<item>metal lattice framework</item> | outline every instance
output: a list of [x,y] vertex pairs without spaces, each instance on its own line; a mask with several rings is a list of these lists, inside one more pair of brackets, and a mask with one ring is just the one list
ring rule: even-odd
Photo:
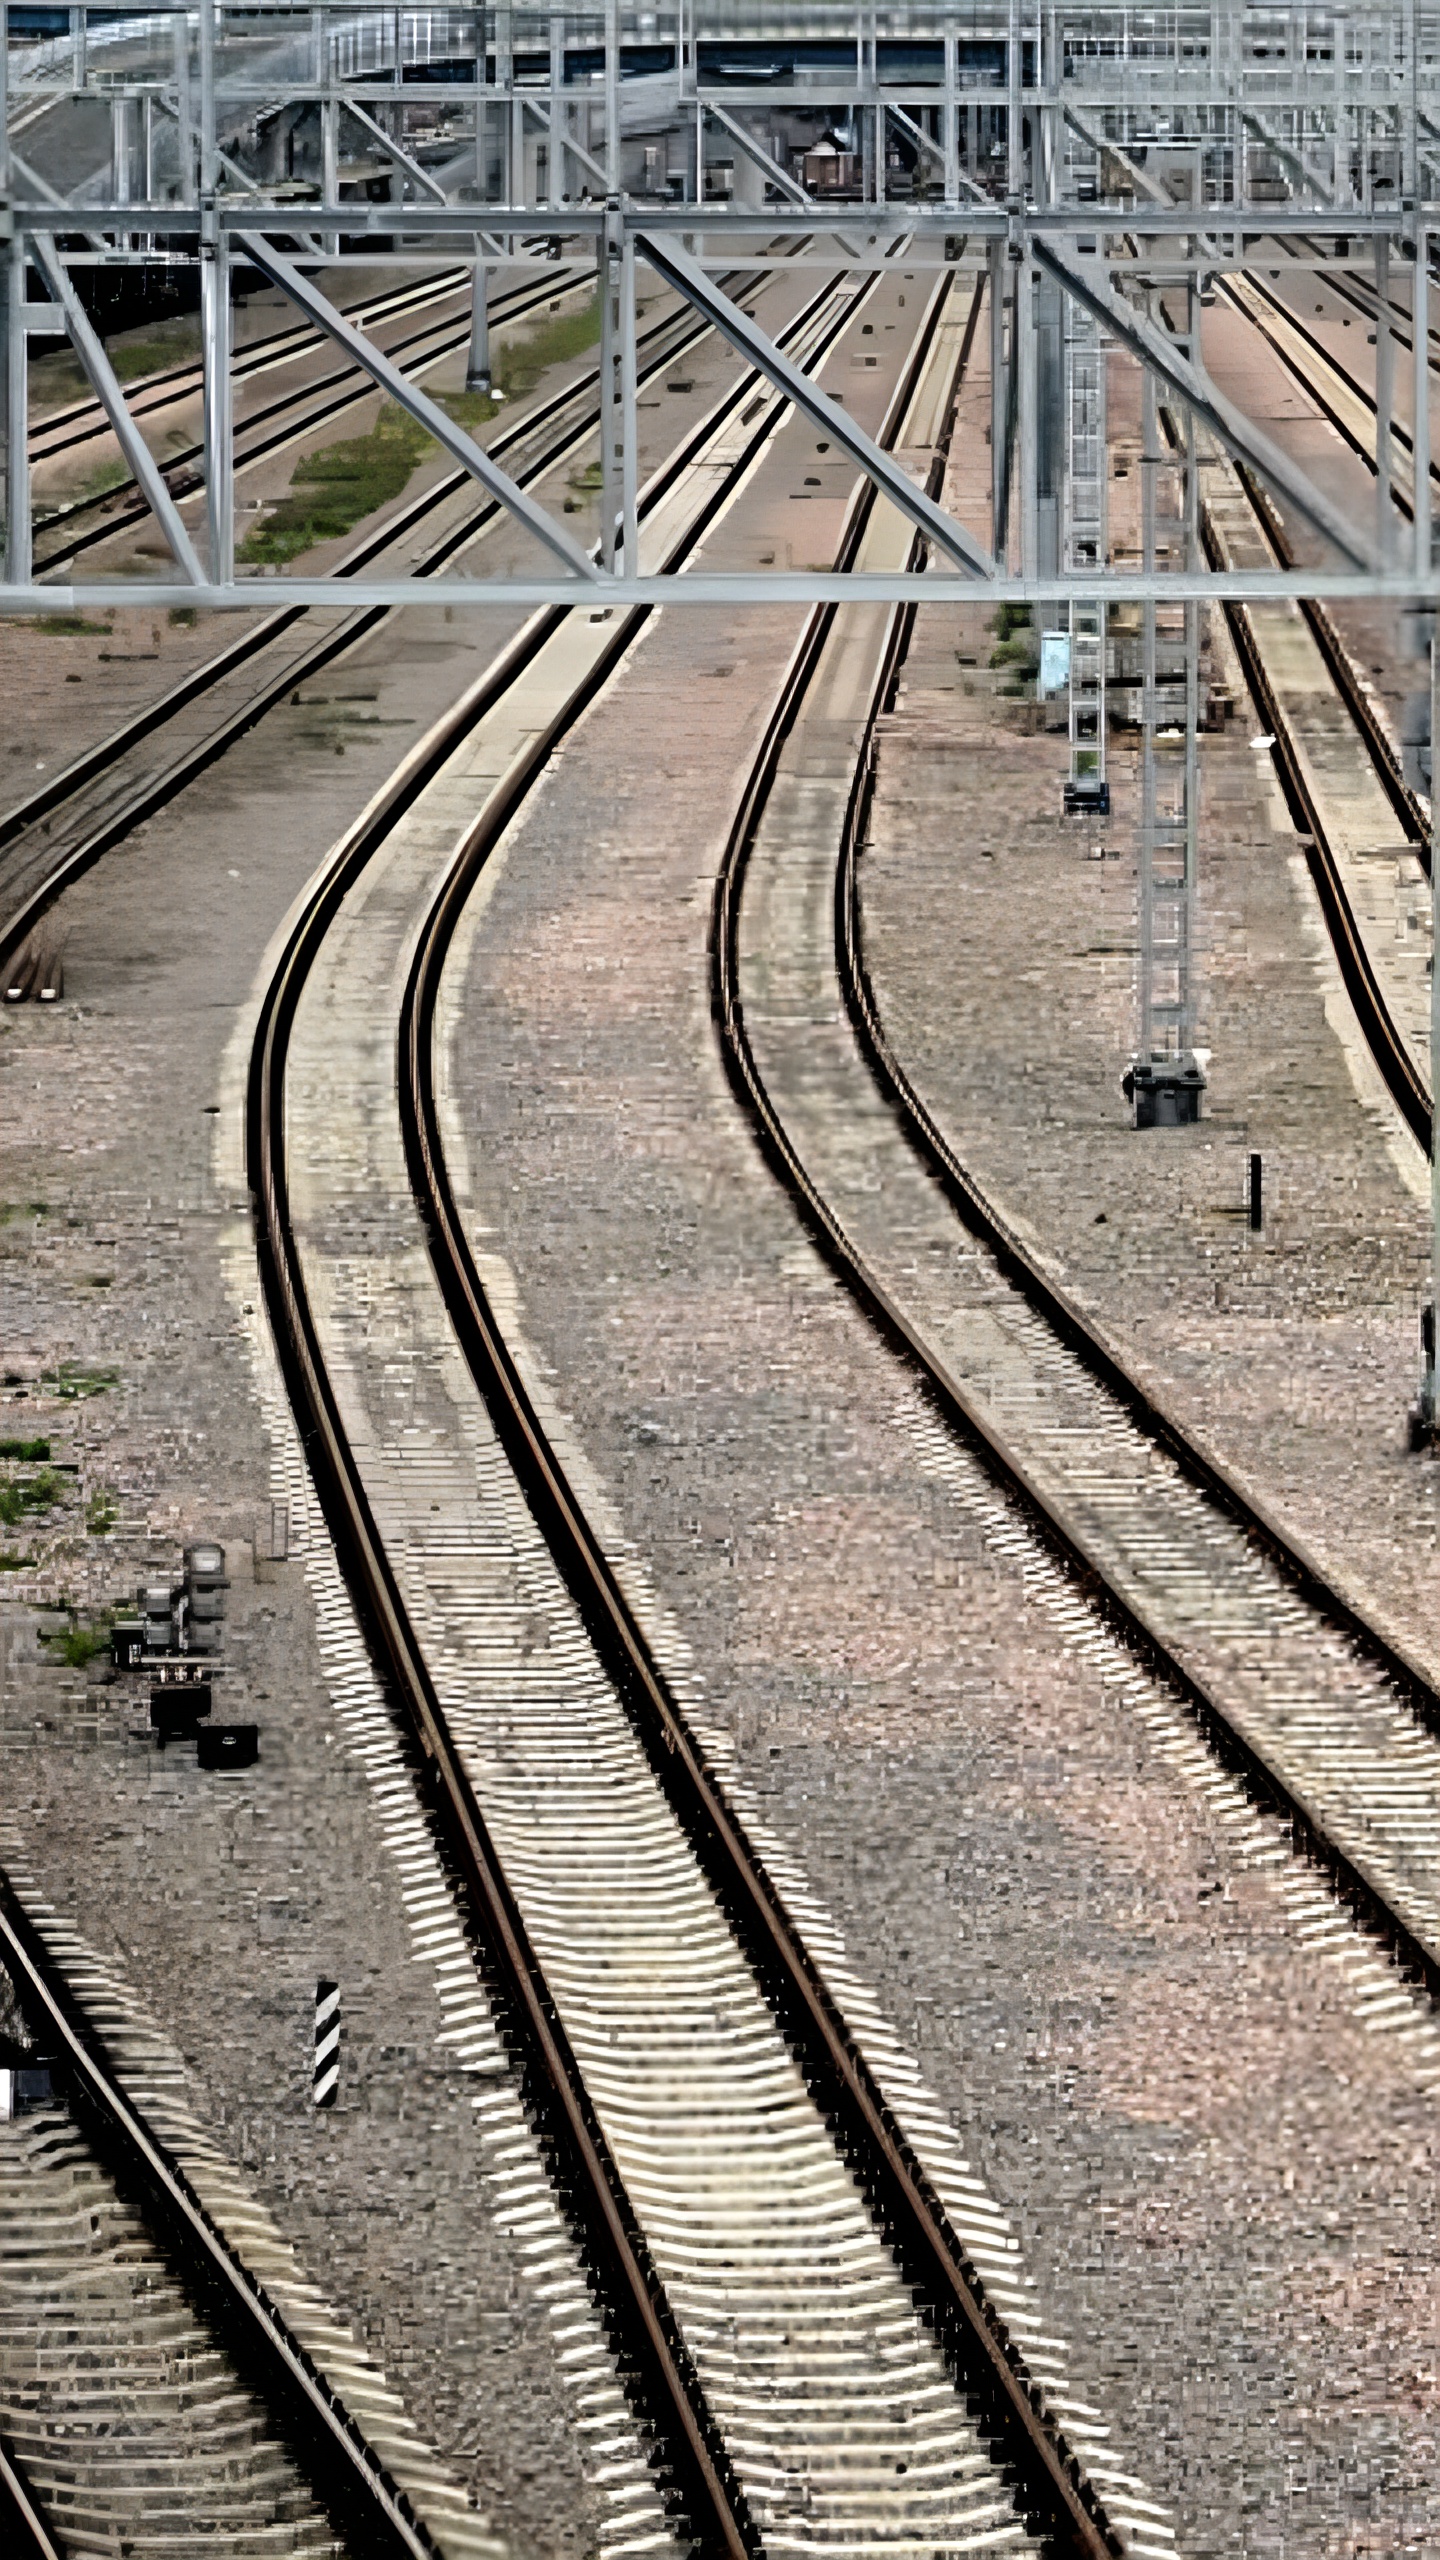
[[[1357,528],[1210,380],[1176,309],[1288,238],[1292,251],[1427,299],[1431,229],[1440,229],[1440,16],[1408,1],[1347,12],[1217,5],[1156,10],[969,5],[841,6],[683,0],[651,9],[419,8],[328,0],[50,10],[3,5],[6,551],[0,602],[12,609],[122,601],[125,581],[35,581],[24,426],[30,341],[68,333],[165,540],[174,573],[144,582],[145,601],[219,605],[256,600],[235,559],[230,285],[237,262],[262,271],[523,523],[539,545],[531,576],[444,581],[459,602],[541,601],[589,590],[615,600],[800,602],[855,586],[803,572],[649,580],[636,576],[635,289],[659,276],[805,409],[837,419],[715,279],[786,258],[867,266],[889,259],[989,275],[999,449],[992,521],[964,527],[843,421],[839,440],[927,536],[926,595],[989,593],[1067,609],[1106,596],[1432,591],[1429,471],[1416,469],[1414,525],[1397,524],[1388,487],[1394,346],[1380,330],[1377,525]],[[316,274],[351,263],[468,266],[475,281],[471,380],[485,378],[487,273],[557,260],[596,271],[602,314],[602,540],[595,560],[318,292]],[[1323,536],[1318,568],[1224,579],[1190,560],[1121,571],[1057,533],[1079,499],[1046,484],[1046,454],[1065,447],[1063,369],[1046,350],[1080,343],[1081,313]],[[198,269],[205,371],[205,502],[192,522],[169,492],[85,309],[84,270],[96,266]],[[415,581],[345,580],[344,602],[404,602]],[[339,600],[334,580],[289,578],[296,602]],[[885,597],[919,591],[919,570],[870,584]]]

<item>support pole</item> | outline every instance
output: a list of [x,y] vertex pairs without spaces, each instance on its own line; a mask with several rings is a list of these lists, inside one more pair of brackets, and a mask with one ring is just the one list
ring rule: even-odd
[[1429,354],[1429,234],[1417,222],[1412,293],[1412,350],[1413,372],[1412,425],[1414,568],[1423,579],[1429,577],[1432,559],[1432,517]]
[[6,579],[13,585],[26,585],[32,576],[31,499],[28,442],[28,346],[26,330],[27,255],[24,235],[19,233],[9,245],[6,261],[5,416],[6,432]]
[[1018,205],[1023,193],[1024,173],[1022,78],[1023,55],[1021,29],[1020,0],[1009,0],[1007,43],[1007,197],[1012,205]]
[[467,392],[489,394],[492,384],[488,314],[488,273],[477,238],[473,270],[471,324],[465,386]]
[[618,198],[621,187],[620,86],[620,0],[606,0],[604,43],[604,99],[606,192],[608,197]]
[[634,251],[615,204],[608,209],[599,280],[601,299],[601,546],[603,566],[611,572],[623,565],[626,574],[635,573],[638,476],[636,451]]
[[1031,580],[1039,575],[1038,408],[1038,365],[1039,351],[1034,268],[1027,254],[1014,269],[1013,362],[1018,370],[1018,481],[1021,576]]
[[231,347],[232,317],[228,247],[215,225],[212,207],[208,219],[211,236],[201,242],[202,341],[204,382],[204,426],[208,552],[212,584],[230,585],[234,574],[234,520]]
[[1004,243],[992,240],[988,251],[990,308],[992,504],[991,547],[998,561],[1003,561],[1006,512],[1006,456],[1008,410],[1005,355],[1005,294],[1008,264]]
[[1389,240],[1381,234],[1375,242],[1375,288],[1377,299],[1376,392],[1376,550],[1381,568],[1389,567],[1392,556],[1393,513],[1392,492],[1393,469],[1392,440],[1394,373],[1394,348],[1389,297]]
[[[1142,606],[1141,825],[1139,856],[1139,1038],[1137,1063],[1143,1074],[1151,1071],[1154,1055],[1154,863],[1157,805],[1157,781],[1155,751],[1157,660],[1156,606],[1152,596]],[[1156,567],[1157,476],[1160,463],[1155,378],[1147,368],[1142,377],[1142,566],[1147,577],[1152,577]],[[1137,1122],[1142,1116],[1137,1095]]]
[[958,207],[960,196],[959,113],[955,94],[957,75],[958,47],[957,37],[951,28],[943,37],[944,89],[942,116],[943,179],[944,201],[947,209]]
[[[1440,616],[1433,621],[1430,656],[1430,820],[1432,959],[1430,1006],[1431,1082],[1434,1090],[1435,1063],[1440,1057],[1440,966],[1433,965],[1433,955],[1440,954],[1440,770],[1440,627]],[[1432,1288],[1426,1364],[1421,1393],[1421,1412],[1427,1435],[1433,1438],[1437,1416],[1436,1375],[1436,1310],[1440,1305],[1440,1147],[1432,1133],[1431,1164]]]

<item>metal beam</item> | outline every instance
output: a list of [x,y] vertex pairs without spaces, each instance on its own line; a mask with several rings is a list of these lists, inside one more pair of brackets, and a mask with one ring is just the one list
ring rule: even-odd
[[445,205],[449,200],[445,191],[383,128],[357,100],[345,97],[342,108],[380,147],[391,160],[420,187],[434,199]]
[[957,185],[968,190],[971,198],[989,207],[992,201],[960,165],[956,157],[952,169],[950,156],[942,145],[938,145],[904,109],[893,101],[886,100],[884,104],[886,113],[908,137],[936,163],[945,175],[947,188],[952,175]]
[[816,211],[815,203],[802,184],[781,167],[725,108],[710,101],[705,111],[711,119],[729,133],[751,160],[794,206]]
[[1350,522],[1271,439],[1226,397],[1202,370],[1183,355],[1176,343],[1112,291],[1094,286],[1086,275],[1058,254],[1047,240],[1037,234],[1032,240],[1033,255],[1142,362],[1179,394],[1234,455],[1249,462],[1346,558],[1367,571],[1375,566],[1373,551]]
[[0,613],[114,612],[136,605],[197,607],[252,612],[266,605],[323,609],[434,607],[510,612],[528,607],[690,606],[731,611],[769,605],[787,610],[823,602],[856,607],[911,603],[935,606],[1011,603],[1047,609],[1084,601],[1126,606],[1147,601],[1268,604],[1315,599],[1352,603],[1387,599],[1431,609],[1440,604],[1440,575],[1421,576],[1409,565],[1383,574],[1341,570],[1205,572],[1121,572],[1030,578],[999,572],[984,585],[953,571],[874,573],[822,571],[683,572],[595,579],[580,590],[573,579],[555,575],[493,579],[248,576],[224,586],[121,580],[0,586]]
[[1173,200],[1165,189],[1119,145],[1090,123],[1068,100],[1064,109],[1066,119],[1080,138],[1103,155],[1108,155],[1130,178],[1134,186],[1158,206],[1173,211]]
[[637,245],[653,267],[707,318],[746,361],[775,384],[860,466],[897,508],[952,559],[984,580],[993,576],[996,563],[968,531],[927,497],[888,455],[778,349],[750,317],[727,299],[696,261],[672,243],[644,233]]
[[323,330],[337,341],[396,403],[414,417],[454,459],[587,585],[600,576],[595,564],[571,537],[433,401],[405,376],[360,332],[353,328],[336,309],[268,240],[253,235],[247,242],[247,255]]
[[32,239],[31,252],[52,297],[64,313],[67,331],[100,403],[105,410],[131,472],[159,524],[177,564],[196,587],[205,586],[205,574],[164,479],[127,406],[124,394],[51,240]]

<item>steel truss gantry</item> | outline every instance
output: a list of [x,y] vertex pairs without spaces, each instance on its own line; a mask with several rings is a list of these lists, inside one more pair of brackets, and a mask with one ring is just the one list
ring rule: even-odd
[[[913,6],[676,0],[667,8],[407,8],[355,0],[164,0],[55,11],[56,33],[22,40],[2,0],[6,547],[0,605],[116,602],[120,580],[38,585],[32,574],[24,421],[30,341],[68,333],[165,538],[174,575],[144,582],[147,602],[254,603],[256,578],[235,573],[230,338],[232,272],[240,263],[279,284],[524,523],[542,550],[524,583],[455,577],[445,594],[469,605],[568,594],[579,581],[619,602],[635,592],[634,292],[662,278],[804,406],[815,397],[714,277],[786,259],[986,272],[1010,325],[994,334],[1001,441],[992,522],[967,527],[923,500],[856,429],[841,440],[927,535],[927,564],[897,582],[905,594],[957,574],[1002,595],[1074,608],[1120,592],[1107,561],[1058,546],[1061,367],[1043,349],[1085,343],[1079,315],[1149,372],[1325,538],[1310,592],[1392,577],[1431,593],[1428,475],[1406,560],[1353,525],[1207,377],[1198,343],[1175,333],[1175,303],[1246,267],[1280,233],[1315,262],[1424,278],[1440,216],[1440,12],[1409,0],[1342,13],[1219,5],[1152,13],[1099,5],[1072,13],[1006,0],[916,0]],[[602,317],[602,536],[597,560],[484,459],[483,448],[337,320],[314,279],[349,263],[468,264],[475,279],[471,381],[487,376],[486,275],[496,267],[557,259],[596,271]],[[84,307],[86,269],[164,266],[198,274],[205,368],[206,514],[192,525],[170,497]],[[789,604],[824,591],[817,576],[755,572],[753,595]],[[1212,578],[1190,563],[1191,594],[1276,591],[1275,581]],[[692,576],[646,593],[699,602],[707,590]],[[1178,601],[1173,565],[1141,573],[1166,595]],[[365,594],[403,602],[404,582],[375,578]],[[1382,406],[1395,371],[1381,330]],[[288,582],[326,601],[325,579]]]

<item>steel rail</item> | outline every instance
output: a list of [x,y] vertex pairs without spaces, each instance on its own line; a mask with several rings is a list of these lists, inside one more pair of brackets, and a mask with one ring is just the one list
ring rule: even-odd
[[[515,684],[566,617],[557,607],[535,617],[465,700],[413,752],[340,846],[296,924],[264,996],[254,1041],[247,1097],[247,1167],[254,1201],[261,1282],[285,1381],[317,1492],[372,1655],[418,1746],[425,1780],[499,1980],[528,2105],[544,2132],[557,2182],[583,2237],[627,2386],[659,2443],[697,2551],[756,2560],[757,2532],[607,2142],[439,1702],[369,1503],[324,1363],[289,1210],[284,1085],[290,1037],[304,985],[344,899],[401,817],[479,719]],[[641,616],[618,617],[589,675],[512,775],[507,806],[516,805],[629,646]],[[756,380],[747,374],[681,444],[646,492],[647,513],[713,436],[753,396]],[[779,407],[759,426],[727,480],[736,486],[786,413]],[[785,333],[794,336],[837,292],[830,280]],[[874,279],[840,305],[825,344],[847,323]],[[728,495],[722,485],[709,495],[707,520]]]
[[[374,385],[355,378],[355,368],[344,364],[311,383],[294,389],[241,423],[242,442],[234,457],[235,473],[247,470],[374,396]],[[151,510],[144,503],[129,503],[121,513],[48,551],[33,564],[37,579],[149,519]],[[427,353],[401,368],[409,375],[425,371],[469,342],[470,324],[437,318],[386,352],[396,356],[436,340]],[[134,487],[133,476],[35,520],[35,538],[110,506],[125,489]],[[197,442],[158,465],[172,495],[183,501],[204,489],[204,474],[196,465],[205,450]],[[510,308],[491,313],[494,328],[524,317],[554,298],[558,287],[553,283],[517,290]],[[346,382],[352,386],[316,407],[305,407]],[[287,422],[267,435],[254,436],[252,431],[279,419]]]
[[[1327,398],[1322,386],[1304,372],[1291,351],[1279,343],[1264,320],[1248,310],[1222,281],[1221,287],[1231,308],[1257,330],[1278,361],[1321,410],[1328,423],[1373,475],[1378,477],[1375,455]],[[1378,415],[1375,396],[1332,352],[1322,346],[1311,329],[1253,273],[1245,276],[1246,285],[1310,346],[1316,355],[1337,374],[1361,406]],[[1413,504],[1392,480],[1390,501],[1401,515],[1413,521]],[[1409,431],[1392,418],[1390,432],[1396,446],[1407,455],[1413,452]],[[1432,483],[1440,484],[1440,462],[1432,460],[1429,473]]]
[[0,2439],[0,2524],[4,2529],[4,2548],[18,2560],[65,2560],[58,2544],[53,2540],[13,2451]]
[[[1052,2551],[1094,2559],[1119,2547],[1091,2485],[1030,2387],[1023,2362],[788,1912],[678,1704],[534,1408],[478,1272],[448,1176],[434,1082],[434,1021],[441,975],[458,922],[513,808],[492,808],[442,884],[418,943],[405,993],[400,1024],[400,1094],[410,1180],[426,1226],[432,1262],[457,1338],[535,1519],[646,1751],[651,1769],[682,1826],[907,2279],[919,2292],[1002,2460],[1016,2477],[1021,2508]],[[890,412],[891,435],[919,377],[941,306],[937,299]],[[847,528],[845,552],[852,556],[875,495],[870,483]],[[958,363],[967,362],[982,292],[977,285]]]
[[[1225,618],[1256,712],[1272,742],[1270,753],[1286,804],[1300,839],[1334,953],[1358,1023],[1380,1075],[1417,1143],[1428,1156],[1434,1143],[1431,1094],[1387,1004],[1373,962],[1324,827],[1323,818],[1281,704],[1270,679],[1251,613],[1242,604],[1225,604]],[[1201,504],[1201,533],[1208,557],[1217,565],[1221,549],[1207,508]],[[1257,492],[1241,474],[1258,518],[1269,537],[1272,529]],[[1366,726],[1355,722],[1383,782],[1386,774]],[[1353,706],[1337,677],[1337,690],[1354,718]],[[1336,669],[1316,632],[1332,678]],[[1349,665],[1335,634],[1342,664]]]
[[199,2313],[275,2423],[312,2491],[353,2548],[391,2560],[439,2560],[437,2543],[268,2293],[209,2215],[186,2174],[121,2082],[100,2032],[76,1998],[7,1875],[0,1870],[0,1957],[28,2026],[59,2072],[72,2107],[125,2202],[137,2212]]
[[[458,269],[340,307],[345,317],[368,327],[383,319],[409,316],[429,303],[451,298],[469,286],[469,271]],[[41,418],[30,428],[29,449],[32,465],[109,432],[108,419],[93,396]],[[234,352],[231,378],[240,381],[295,361],[324,344],[320,334],[304,322],[252,338]],[[141,377],[131,405],[134,416],[147,416],[199,394],[203,381],[203,362],[197,357]],[[79,430],[48,444],[44,440],[72,427]]]
[[[1299,1846],[1329,1873],[1338,1895],[1411,1976],[1440,1998],[1440,1963],[1329,1834],[1322,1819],[1268,1763],[1113,1583],[1067,1515],[1016,1460],[983,1404],[965,1394],[856,1246],[808,1176],[768,1094],[746,1031],[738,977],[738,925],[745,870],[786,741],[800,717],[827,635],[823,607],[812,619],[755,769],[718,879],[712,943],[712,995],[726,1070],[770,1166],[821,1250],[884,1339],[920,1377],[947,1421],[998,1477],[1075,1583],[1145,1666],[1183,1699],[1216,1758],[1241,1780],[1257,1803],[1287,1821]],[[899,678],[916,607],[895,609],[888,645],[869,704],[837,858],[834,929],[837,978],[858,1045],[912,1152],[1024,1300],[1141,1431],[1174,1461],[1190,1484],[1233,1520],[1317,1615],[1356,1645],[1430,1731],[1440,1731],[1440,1700],[1424,1674],[1366,1620],[1279,1525],[1132,1375],[1078,1304],[1039,1266],[954,1152],[911,1084],[886,1037],[864,961],[856,859],[873,793],[876,723]]]
[[[79,842],[0,924],[0,977],[7,972],[55,899],[102,856],[191,783],[297,686],[311,679],[385,620],[389,608],[374,605],[352,614],[284,667],[158,774],[151,775]],[[302,621],[311,609],[297,605],[270,615],[182,679],[178,686],[89,750],[0,818],[0,850],[45,818],[196,700]],[[469,488],[468,475],[454,470],[409,501],[345,557],[338,574],[356,574],[454,496]],[[708,324],[677,309],[641,334],[638,382],[648,381],[709,334]],[[589,370],[579,381],[554,393],[511,421],[495,440],[496,452],[509,452],[561,417],[596,386],[597,375]],[[420,574],[439,569],[497,517],[497,503],[486,499],[433,549]],[[541,478],[596,430],[596,406],[521,470],[523,480]],[[764,289],[763,277],[745,288],[756,295]]]

